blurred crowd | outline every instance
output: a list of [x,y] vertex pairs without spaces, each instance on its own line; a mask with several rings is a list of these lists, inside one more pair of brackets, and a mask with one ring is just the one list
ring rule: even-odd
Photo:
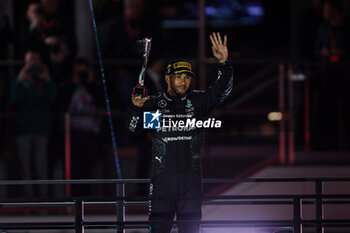
[[[113,161],[105,156],[110,152],[109,143],[107,121],[104,114],[105,110],[104,94],[95,60],[91,61],[84,57],[77,57],[78,52],[85,48],[79,48],[71,19],[67,19],[62,8],[62,0],[42,0],[29,2],[23,22],[18,28],[11,28],[8,17],[0,4],[0,60],[5,61],[10,57],[12,44],[15,58],[23,60],[16,76],[8,78],[10,71],[6,66],[0,66],[0,113],[13,113],[15,121],[2,117],[0,121],[1,141],[0,179],[63,179],[63,157],[65,145],[64,136],[67,120],[63,114],[69,112],[69,124],[71,144],[72,179],[107,178],[115,177],[113,167],[103,167],[103,160]],[[349,76],[347,70],[341,63],[349,60],[350,52],[348,13],[341,0],[312,0],[312,7],[300,14],[298,22],[298,49],[301,58],[322,63],[313,73],[311,81],[313,116],[318,116],[311,126],[319,137],[315,137],[315,148],[322,147],[338,148],[339,138],[343,141],[341,147],[348,150],[350,128],[347,120],[349,116],[348,103],[349,95],[344,84]],[[157,15],[151,10],[152,6],[145,0],[125,0],[119,5],[102,5],[105,1],[101,1],[103,11],[96,10],[97,16],[102,19],[98,26],[103,59],[125,59],[142,58],[135,41],[151,35],[153,40],[152,56],[147,73],[146,84],[150,94],[155,94],[162,90],[162,77],[165,61],[159,56],[164,50]],[[111,99],[112,109],[123,112],[128,108],[131,88],[136,84],[139,70],[126,64],[110,66],[105,70]],[[126,145],[133,140],[138,140],[139,161],[138,178],[147,178],[150,152],[148,134],[138,135],[136,139],[127,135],[123,119],[117,119],[118,145]],[[44,196],[58,192],[45,186],[39,188],[27,187],[25,192],[30,196],[39,195]],[[84,187],[73,189],[73,195],[84,195],[94,192]],[[324,142],[324,134],[333,135],[334,142]],[[21,173],[10,171],[12,167],[20,168]],[[10,131],[13,126],[17,129],[15,135]],[[139,192],[145,194],[145,186]],[[15,147],[16,155],[10,153]],[[331,110],[334,114],[323,114]]]

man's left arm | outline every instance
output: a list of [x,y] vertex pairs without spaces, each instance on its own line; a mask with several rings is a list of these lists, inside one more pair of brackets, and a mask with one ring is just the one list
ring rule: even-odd
[[220,33],[213,33],[209,36],[212,43],[212,49],[214,57],[218,60],[218,77],[214,85],[210,87],[205,91],[199,94],[200,102],[202,102],[201,107],[201,111],[205,114],[211,111],[222,102],[223,102],[225,98],[229,95],[232,89],[233,85],[233,69],[228,60],[227,37],[225,34],[223,42],[221,39]]

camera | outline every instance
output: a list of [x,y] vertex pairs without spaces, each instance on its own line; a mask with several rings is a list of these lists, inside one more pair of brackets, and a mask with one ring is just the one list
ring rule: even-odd
[[41,67],[37,66],[32,66],[27,70],[27,74],[28,73],[31,75],[35,82],[39,82],[40,81],[39,74],[40,74],[44,71],[43,70]]
[[27,71],[30,75],[35,76],[37,76],[43,72],[43,69],[41,67],[37,66],[31,66]]

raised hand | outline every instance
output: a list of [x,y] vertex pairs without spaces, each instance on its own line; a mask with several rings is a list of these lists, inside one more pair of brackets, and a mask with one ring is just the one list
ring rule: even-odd
[[210,38],[212,45],[212,51],[215,58],[221,63],[227,62],[226,61],[228,57],[227,38],[226,34],[224,37],[224,40],[222,41],[220,33],[218,31],[217,33],[213,32],[210,36]]

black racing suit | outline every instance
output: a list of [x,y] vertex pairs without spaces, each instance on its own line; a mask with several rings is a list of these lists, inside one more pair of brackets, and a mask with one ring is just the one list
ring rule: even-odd
[[[200,125],[195,125],[193,119],[201,120],[208,125],[214,126],[217,122],[210,118],[210,123],[205,117],[219,104],[228,96],[232,89],[233,83],[233,72],[230,64],[228,62],[218,65],[218,78],[213,86],[205,91],[194,91],[183,96],[171,97],[167,92],[159,94],[158,96],[151,96],[141,109],[132,104],[129,122],[129,131],[136,132],[142,129],[144,112],[160,110],[161,129],[152,129],[152,174],[150,188],[150,213],[149,220],[151,221],[150,228],[152,233],[169,233],[172,227],[171,223],[176,212],[177,220],[188,220],[199,221],[201,218],[201,203],[202,187],[200,161],[201,135]],[[179,233],[199,233],[199,224],[192,222],[179,224]],[[156,222],[152,223],[152,221],[168,221],[163,223]],[[181,125],[180,121],[186,123]]]

